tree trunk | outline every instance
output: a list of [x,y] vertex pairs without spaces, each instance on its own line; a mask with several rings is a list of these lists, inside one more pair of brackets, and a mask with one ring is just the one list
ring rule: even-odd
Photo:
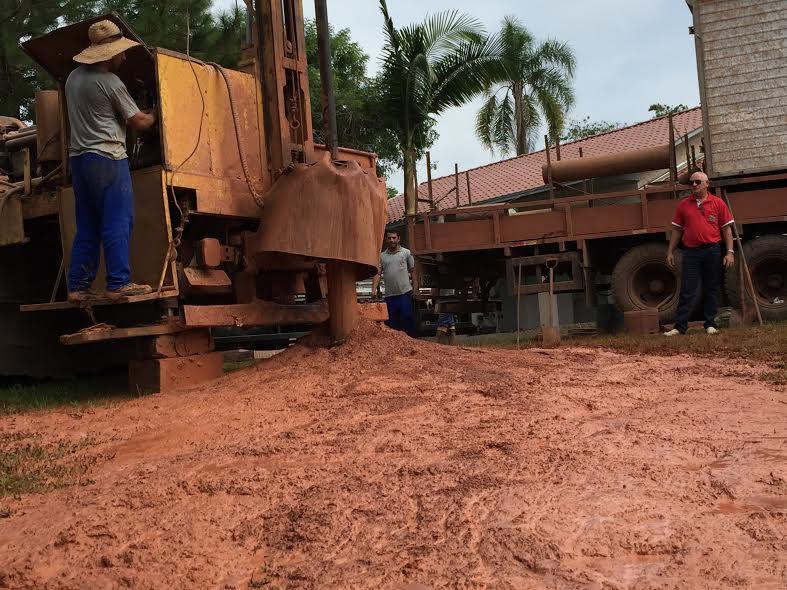
[[524,120],[522,89],[520,84],[513,84],[514,108],[514,125],[516,152],[517,156],[527,153],[526,128],[526,123]]
[[415,184],[415,149],[408,147],[403,150],[404,193],[405,209],[407,215],[414,215],[418,212],[417,193],[417,188]]

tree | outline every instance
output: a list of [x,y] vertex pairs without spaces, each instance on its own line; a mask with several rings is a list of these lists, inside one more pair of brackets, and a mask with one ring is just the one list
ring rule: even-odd
[[571,120],[568,125],[566,131],[561,137],[561,141],[570,141],[584,138],[618,129],[626,125],[625,123],[617,122],[612,122],[603,120],[593,121],[588,116],[581,120]]
[[[376,79],[369,78],[365,72],[369,57],[351,37],[349,29],[343,29],[337,32],[331,28],[330,33],[331,41],[332,75],[336,105],[338,145],[378,153],[378,173],[387,177],[400,163],[397,141],[393,132],[385,126],[381,113],[380,85]],[[305,35],[313,128],[315,141],[324,142],[324,122],[322,108],[316,25],[314,21],[308,19],[305,23]]]
[[573,50],[567,44],[551,39],[537,43],[530,32],[514,17],[509,16],[504,18],[500,34],[500,58],[505,77],[485,90],[486,100],[476,117],[476,132],[483,145],[491,151],[497,150],[504,155],[511,152],[521,155],[534,149],[536,142],[536,132],[544,121],[551,137],[557,137],[563,129],[565,114],[574,103],[574,93],[571,85],[576,62]]
[[213,16],[213,25],[206,40],[210,55],[209,60],[230,68],[236,68],[240,60],[241,45],[245,36],[246,24],[246,12],[236,3],[234,7],[229,10],[217,12]]
[[28,120],[32,118],[32,104],[35,91],[51,85],[49,78],[19,47],[20,41],[43,34],[59,25],[76,21],[91,14],[96,1],[84,0],[48,0],[24,2],[20,0],[0,0],[0,114]]
[[156,0],[100,0],[100,12],[115,12],[122,16],[132,29],[148,46],[165,48],[184,53],[187,49],[187,27],[190,31],[189,48],[190,55],[203,61],[215,62],[228,67],[236,67],[240,56],[240,47],[244,32],[246,19],[245,11],[237,4],[229,10],[221,12],[215,15],[211,12],[213,0],[170,0],[163,2]]
[[245,28],[245,12],[236,5],[233,9],[215,14],[211,13],[212,0],[171,0],[165,3],[154,0],[35,0],[31,2],[16,0],[0,0],[0,99],[0,114],[32,120],[32,103],[35,90],[52,86],[51,78],[34,64],[18,46],[20,40],[41,35],[57,27],[108,12],[117,12],[149,46],[159,46],[182,52],[186,51],[186,14],[191,30],[190,53],[199,59],[216,62],[234,68],[239,60],[241,39]]
[[495,69],[498,52],[497,40],[486,36],[479,21],[454,11],[435,14],[418,23],[399,28],[394,26],[385,0],[379,0],[384,20],[385,43],[382,52],[382,65],[380,80],[382,116],[388,126],[395,134],[402,157],[404,176],[404,192],[408,213],[414,213],[416,189],[415,182],[415,164],[429,143],[435,118],[450,107],[465,104],[502,74]]
[[660,103],[654,103],[649,107],[648,111],[654,113],[653,119],[682,111],[689,109],[685,104],[680,104],[673,106],[665,105]]

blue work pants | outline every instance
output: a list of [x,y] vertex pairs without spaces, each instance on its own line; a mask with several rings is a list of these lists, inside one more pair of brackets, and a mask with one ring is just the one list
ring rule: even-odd
[[721,248],[719,242],[694,248],[684,248],[682,255],[681,280],[681,287],[677,312],[674,327],[683,334],[687,331],[689,317],[694,306],[697,290],[701,281],[704,293],[704,302],[703,311],[705,328],[716,327],[715,318],[717,314],[722,265]]
[[385,301],[387,308],[389,318],[385,323],[393,329],[406,332],[409,336],[414,336],[415,331],[414,320],[414,315],[412,297],[412,292],[385,297]]
[[97,274],[100,258],[100,249],[103,243],[106,272],[107,290],[117,290],[130,282],[129,246],[134,214],[133,194],[128,159],[115,160],[96,154],[87,152],[70,158],[73,188],[75,196],[76,224],[77,229],[72,248],[68,279],[68,292],[74,292],[89,289]]

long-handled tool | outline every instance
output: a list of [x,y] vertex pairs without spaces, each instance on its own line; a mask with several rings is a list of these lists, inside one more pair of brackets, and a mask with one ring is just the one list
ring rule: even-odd
[[561,339],[559,328],[554,327],[554,320],[555,316],[554,309],[554,270],[559,262],[555,259],[551,259],[546,262],[547,267],[549,270],[549,294],[548,317],[548,325],[541,325],[542,344],[546,346],[555,346],[559,344]]
[[[744,250],[742,240],[735,223],[732,224],[734,236],[734,241],[737,243],[741,260],[743,274],[746,280],[747,285],[741,284],[741,294],[745,291],[747,286],[751,296],[759,325],[763,325],[763,321],[759,304]],[[732,206],[725,187],[721,187],[721,194],[732,216],[734,217]],[[742,305],[741,313],[744,314],[743,303]]]
[[521,262],[518,265],[517,286],[517,290],[516,307],[517,305],[516,315],[517,331],[516,342],[517,348],[520,348],[520,306],[521,284],[521,275],[522,267]]

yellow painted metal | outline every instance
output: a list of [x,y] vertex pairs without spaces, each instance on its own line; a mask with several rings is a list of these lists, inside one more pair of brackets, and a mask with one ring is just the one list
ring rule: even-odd
[[[223,77],[216,67],[195,61],[190,62],[185,56],[158,49],[156,55],[161,119],[162,151],[168,184],[196,189],[197,212],[204,213],[258,217],[260,212],[249,190],[241,164],[227,85]],[[227,69],[241,132],[240,142],[245,154],[252,182],[258,192],[262,194],[269,186],[264,145],[260,140],[262,136],[254,77],[248,74]]]

